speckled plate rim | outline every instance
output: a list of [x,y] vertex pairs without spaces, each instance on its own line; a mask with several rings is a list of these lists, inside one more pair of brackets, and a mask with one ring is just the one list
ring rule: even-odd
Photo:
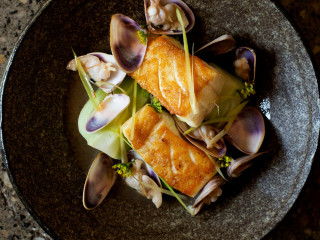
[[[18,186],[10,169],[10,165],[6,154],[3,139],[3,132],[2,127],[3,121],[2,117],[3,109],[3,97],[6,80],[12,64],[14,60],[15,55],[21,44],[24,38],[33,24],[54,0],[47,0],[28,23],[24,29],[16,42],[14,46],[11,54],[9,58],[4,72],[2,78],[0,89],[0,135],[0,153],[4,163],[7,170],[8,175],[13,187],[21,201],[27,210],[30,214],[40,226],[41,228],[45,230],[47,234],[54,239],[61,239],[54,232],[54,231],[45,224],[38,216],[29,205],[25,199]],[[290,210],[301,193],[305,183],[308,179],[314,158],[316,154],[319,150],[319,130],[316,137],[317,141],[317,148],[313,151],[312,156],[310,160],[310,169],[301,181],[302,181],[302,186],[295,194],[291,195],[290,200],[288,201],[292,203],[285,208],[277,214],[277,219],[273,219],[275,220],[270,223],[273,224],[270,228],[261,230],[261,239],[265,237],[269,233],[276,228],[279,224],[284,218]],[[284,8],[278,1],[274,0],[270,0],[285,17],[294,29],[307,52],[308,56],[311,61],[313,70],[315,74],[318,83],[320,78],[320,74],[317,68],[315,68],[315,60],[310,48],[300,30],[296,24],[291,18],[287,12]],[[319,129],[320,115],[320,98],[318,98],[319,107],[318,112],[319,119],[316,123]],[[319,93],[319,84],[317,84],[318,90]]]
[[33,24],[40,16],[45,10],[54,0],[47,0],[40,8],[33,17],[27,24],[20,35],[18,39],[14,45],[12,52],[8,60],[5,70],[3,74],[2,79],[0,90],[0,130],[1,128],[0,135],[0,153],[4,163],[7,170],[8,176],[12,184],[14,189],[22,203],[33,218],[40,226],[51,238],[56,239],[61,239],[54,233],[55,232],[44,223],[33,210],[31,206],[27,202],[24,197],[19,188],[10,169],[10,165],[8,159],[6,155],[4,144],[3,131],[2,127],[3,125],[3,97],[6,80],[12,64],[14,60],[15,55],[21,44],[24,38],[30,29]]

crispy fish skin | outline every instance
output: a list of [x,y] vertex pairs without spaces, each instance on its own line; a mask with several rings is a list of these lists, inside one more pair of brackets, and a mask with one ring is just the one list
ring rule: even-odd
[[122,125],[123,133],[126,138],[131,142],[134,148],[140,155],[155,171],[161,177],[171,186],[176,189],[189,196],[195,196],[210,179],[216,174],[216,170],[213,164],[206,154],[182,138],[175,126],[174,121],[170,115],[166,112],[158,113],[150,106],[146,105],[136,113],[134,133],[133,139],[130,138],[132,122],[132,118]]
[[[156,97],[165,108],[172,114],[176,114],[181,120],[186,122],[191,126],[195,127],[199,126],[207,114],[214,108],[223,85],[223,77],[220,73],[196,56],[193,57],[194,79],[194,86],[196,98],[199,110],[197,114],[193,112],[190,104],[188,84],[185,61],[185,53],[181,44],[176,40],[167,36],[162,36],[155,38],[148,38],[148,44],[147,51],[143,62],[139,69],[130,74],[139,84],[143,88]],[[193,60],[191,54],[189,59]]]

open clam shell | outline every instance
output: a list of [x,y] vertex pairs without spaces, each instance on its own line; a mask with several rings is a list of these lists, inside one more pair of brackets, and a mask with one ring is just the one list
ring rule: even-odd
[[213,56],[221,55],[222,54],[232,51],[236,46],[236,42],[234,38],[230,35],[226,34],[221,36],[206,44],[200,48],[194,53],[196,53],[204,49],[205,49],[207,54],[209,53],[210,54]]
[[222,195],[222,191],[220,187],[226,183],[226,181],[220,176],[216,176],[206,184],[197,197],[193,205],[188,207],[195,216],[201,209],[205,204],[208,205],[213,202],[217,201],[218,197]]
[[[89,76],[92,83],[93,83],[107,93],[110,93],[114,89],[114,85],[118,85],[122,82],[126,75],[126,73],[121,70],[118,66],[116,61],[113,55],[108,54],[99,52],[93,52],[95,53],[90,53],[86,55],[80,56],[79,58],[84,68]],[[77,71],[76,61],[73,59],[68,63],[66,68],[73,71]],[[105,64],[109,64],[112,66],[105,65]],[[109,66],[112,70],[110,72]],[[102,65],[101,63],[106,63]]]
[[247,155],[234,160],[231,163],[227,168],[227,173],[230,178],[235,178],[239,177],[242,173],[244,171],[252,165],[253,165],[254,162],[252,161],[254,160],[259,156],[265,153],[266,152],[262,152],[252,155]]
[[[162,192],[154,188],[155,187],[159,187],[159,186],[156,181],[151,178],[147,173],[145,167],[146,165],[144,161],[136,158],[132,165],[132,176],[130,177],[126,177],[125,180],[126,184],[132,188],[136,190],[144,196],[152,200],[152,201],[158,209],[161,206],[162,202]],[[143,184],[146,184],[154,187],[148,187]]]
[[186,18],[188,24],[185,28],[186,32],[189,32],[193,27],[195,23],[195,17],[191,9],[183,1],[179,0],[144,0],[145,15],[148,29],[151,33],[158,34],[169,35],[173,35],[182,34],[182,30],[175,30],[176,26],[181,26],[176,16],[176,6],[183,12],[185,16],[181,16]]
[[124,71],[128,73],[132,72],[139,68],[144,58],[146,51],[147,43],[144,44],[140,42],[138,31],[142,31],[141,27],[135,21],[128,17],[124,15],[120,14],[116,14],[111,17],[110,32],[110,40],[111,50],[116,60],[119,67]]
[[83,194],[83,205],[87,210],[91,210],[97,207],[104,199],[107,195],[114,184],[117,177],[117,173],[112,169],[113,161],[110,157],[103,153],[99,153],[94,160],[90,168],[84,185]]
[[257,153],[261,146],[264,139],[265,133],[265,125],[263,117],[259,110],[253,107],[245,107],[238,115],[229,130],[225,138],[234,146],[244,153],[251,155]]
[[249,83],[253,83],[255,82],[256,68],[256,55],[255,51],[251,48],[247,47],[238,47],[236,51],[236,59],[234,63],[236,73],[240,78]]
[[227,150],[223,139],[222,139],[217,142],[215,147],[211,148],[207,148],[207,144],[202,141],[197,140],[193,139],[187,135],[184,135],[184,136],[188,141],[201,150],[212,156],[216,158],[220,158],[224,156],[225,156]]
[[106,80],[108,81],[94,81],[94,79],[93,78],[93,83],[98,87],[102,89],[104,92],[109,93],[115,89],[114,85],[120,85],[121,83],[124,79],[126,75],[126,73],[120,69],[113,55],[108,54],[99,52],[93,52],[95,53],[88,53],[97,57],[102,61],[106,63],[112,63],[114,68],[116,68],[116,71],[112,72],[111,73],[110,77]]
[[106,96],[106,97],[100,105],[101,109],[93,112],[92,116],[89,119],[86,125],[86,131],[89,132],[95,132],[99,130],[108,124],[119,115],[122,111],[126,109],[130,102],[130,97],[124,94],[116,94],[112,95],[110,94]]
[[[227,149],[225,143],[223,139],[221,139],[212,146],[210,146],[210,134],[207,134],[207,136],[205,136],[203,131],[198,128],[191,132],[187,134],[183,133],[188,130],[189,126],[175,117],[174,118],[177,128],[182,135],[192,144],[203,151],[212,156],[218,158],[225,156]],[[215,135],[216,133],[217,132],[213,133]]]
[[131,149],[132,150],[129,150],[127,154],[128,158],[133,160],[138,159],[143,161],[143,165],[142,167],[146,172],[149,177],[160,187],[162,187],[161,181],[157,174],[154,171],[150,165],[143,160],[143,159],[135,150]]

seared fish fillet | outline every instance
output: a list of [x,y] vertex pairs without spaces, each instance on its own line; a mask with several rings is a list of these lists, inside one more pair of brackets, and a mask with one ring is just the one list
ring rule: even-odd
[[[171,114],[175,114],[183,121],[193,127],[198,127],[202,122],[205,117],[214,107],[223,86],[223,75],[196,56],[193,57],[194,67],[194,88],[199,111],[195,114],[192,110],[189,99],[188,80],[186,72],[185,57],[185,53],[181,44],[176,40],[167,36],[162,36],[155,38],[148,38],[148,44],[147,51],[143,62],[139,69],[130,74],[140,85],[143,88],[156,97],[160,102]],[[190,63],[192,58],[190,54]]]
[[187,195],[191,196],[195,196],[210,179],[216,174],[216,170],[213,164],[206,154],[188,142],[182,139],[175,125],[173,118],[167,112],[158,113],[150,106],[146,105],[136,113],[134,133],[133,139],[130,140],[132,121],[131,117],[122,127],[124,135],[132,144],[134,148],[147,163],[154,169],[156,173],[164,179],[169,185]]

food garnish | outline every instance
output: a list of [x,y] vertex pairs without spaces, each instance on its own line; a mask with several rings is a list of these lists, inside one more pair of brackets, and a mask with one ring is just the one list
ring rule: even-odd
[[241,96],[245,99],[249,97],[251,95],[257,94],[256,93],[256,91],[254,89],[254,85],[251,83],[249,83],[245,82],[245,87],[242,89],[240,91]]
[[188,81],[188,87],[190,98],[190,103],[192,110],[195,113],[193,114],[197,114],[199,110],[198,107],[195,93],[194,84],[193,74],[192,74],[190,62],[190,57],[188,43],[185,28],[179,9],[176,9],[176,14],[179,21],[180,22],[183,33],[183,38],[185,54],[186,73]]
[[163,112],[162,111],[162,106],[158,99],[157,100],[154,96],[152,99],[152,103],[149,105],[152,107],[159,113]]
[[142,43],[143,45],[147,45],[147,35],[144,30],[141,30],[137,31],[137,33],[141,44]]
[[179,195],[175,193],[171,192],[173,191],[172,189],[169,191],[160,187],[153,185],[149,184],[138,179],[133,176],[131,168],[133,163],[136,161],[134,160],[130,162],[125,164],[123,163],[118,163],[113,165],[112,168],[113,169],[121,176],[127,178],[131,177],[135,179],[140,184],[145,187],[148,188],[155,189],[153,190],[159,191],[170,196],[174,196],[175,198],[176,194],[179,198]]
[[180,203],[193,217],[194,215],[186,205],[181,199],[175,192],[172,188],[164,179],[160,177],[161,180],[170,191],[171,193],[172,191],[172,193]]
[[[248,47],[236,47],[236,40],[229,34],[222,35],[194,52],[193,43],[190,56],[186,33],[191,30],[195,22],[193,13],[187,5],[180,0],[145,0],[146,28],[143,28],[132,19],[121,14],[112,15],[110,27],[110,44],[113,55],[101,53],[91,53],[78,58],[73,50],[74,60],[70,61],[66,68],[78,72],[89,98],[79,116],[78,123],[79,131],[90,146],[102,152],[94,160],[87,176],[83,196],[83,204],[86,209],[91,210],[100,204],[113,185],[118,174],[127,185],[149,199],[159,208],[162,203],[162,193],[175,197],[186,210],[193,216],[197,214],[203,206],[215,202],[222,193],[221,187],[229,180],[240,176],[242,172],[253,164],[255,159],[266,152],[259,152],[265,135],[265,126],[263,116],[259,110],[248,105],[250,97],[255,94],[256,60],[255,51]],[[197,56],[198,52],[203,56],[207,53],[215,56],[226,53],[235,55],[233,74],[227,72],[213,63],[208,64]],[[165,35],[181,34],[183,38],[183,46],[178,40]],[[194,203],[188,207],[182,199],[194,199]],[[100,88],[96,91],[92,88],[91,83]],[[101,195],[101,189],[106,189]]]
[[156,34],[161,34],[170,35],[181,34],[182,30],[181,25],[178,20],[176,14],[176,10],[179,10],[181,13],[184,25],[186,28],[186,32],[189,32],[193,27],[195,23],[195,18],[193,13],[191,9],[183,1],[179,0],[144,0],[144,4],[146,20],[146,24],[147,28],[151,33]]
[[75,60],[79,75],[83,85],[92,104],[94,106],[95,110],[99,110],[100,109],[100,105],[96,98],[95,93],[90,83],[90,79],[88,75],[83,68],[81,62],[77,56],[73,49],[72,50]]
[[130,165],[134,162],[132,161],[126,164],[122,163],[118,163],[112,166],[113,169],[120,175],[124,177],[131,177],[132,175],[132,174],[131,170]]
[[228,167],[233,159],[234,158],[227,156],[225,156],[221,158],[218,158],[218,161],[221,167],[221,168],[225,168]]
[[133,97],[132,115],[132,128],[130,138],[132,139],[134,136],[135,120],[136,110],[136,106],[137,90],[137,84],[136,80],[134,80],[134,84]]
[[207,153],[206,153],[208,157],[211,161],[217,171],[222,178],[227,181],[227,180],[221,170],[219,165],[216,163],[215,159],[214,159]]

